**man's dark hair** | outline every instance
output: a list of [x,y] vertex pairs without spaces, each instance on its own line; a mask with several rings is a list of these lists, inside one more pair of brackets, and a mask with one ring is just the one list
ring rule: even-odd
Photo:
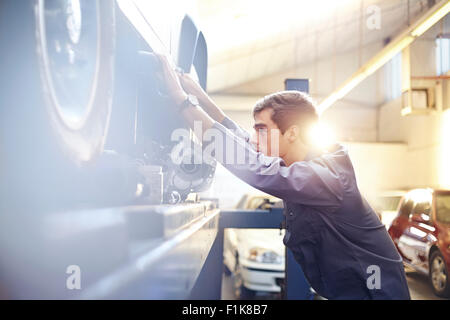
[[304,141],[306,131],[313,125],[318,122],[319,117],[318,116],[315,105],[311,98],[308,94],[298,91],[293,90],[289,91],[283,91],[271,94],[263,98],[257,102],[253,110],[253,116],[265,109],[272,109],[271,119],[279,128],[282,134],[292,125],[299,125],[302,131],[302,138]]

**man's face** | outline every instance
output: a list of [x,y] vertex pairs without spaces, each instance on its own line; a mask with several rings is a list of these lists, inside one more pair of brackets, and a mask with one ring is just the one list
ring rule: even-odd
[[256,149],[260,152],[267,156],[282,157],[286,152],[289,146],[289,142],[284,136],[281,132],[276,123],[273,122],[271,118],[272,113],[272,109],[268,108],[264,109],[255,115],[255,122],[254,127],[255,131],[252,137],[252,142]]

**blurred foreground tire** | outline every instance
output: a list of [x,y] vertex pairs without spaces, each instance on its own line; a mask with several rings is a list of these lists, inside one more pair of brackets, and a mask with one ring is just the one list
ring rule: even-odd
[[0,2],[0,166],[1,173],[0,190],[2,212],[20,209],[46,210],[76,203],[83,198],[84,182],[79,173],[101,153],[107,132],[113,94],[115,25],[114,2],[101,0],[6,0]]

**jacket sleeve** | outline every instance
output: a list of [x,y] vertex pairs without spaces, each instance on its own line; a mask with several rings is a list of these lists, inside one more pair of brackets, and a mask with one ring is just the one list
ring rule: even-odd
[[[255,188],[284,200],[307,205],[337,207],[341,204],[344,192],[343,184],[336,169],[337,165],[333,160],[322,157],[313,160],[296,162],[288,167],[284,165],[284,161],[278,157],[270,157],[258,152],[247,142],[245,134],[236,134],[217,121],[213,126],[215,139],[220,139],[224,142],[215,145],[214,156],[222,165],[239,178]],[[235,153],[231,157],[229,153]]]
[[248,132],[236,123],[231,119],[229,117],[225,117],[222,121],[221,124],[228,129],[232,130],[237,136],[243,139],[246,143],[250,144],[250,140],[251,136]]

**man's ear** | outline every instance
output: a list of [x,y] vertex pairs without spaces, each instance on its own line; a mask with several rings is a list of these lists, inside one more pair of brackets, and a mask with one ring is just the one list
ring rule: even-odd
[[286,137],[287,138],[289,142],[293,142],[300,138],[300,129],[297,125],[293,125],[289,127],[285,133]]

